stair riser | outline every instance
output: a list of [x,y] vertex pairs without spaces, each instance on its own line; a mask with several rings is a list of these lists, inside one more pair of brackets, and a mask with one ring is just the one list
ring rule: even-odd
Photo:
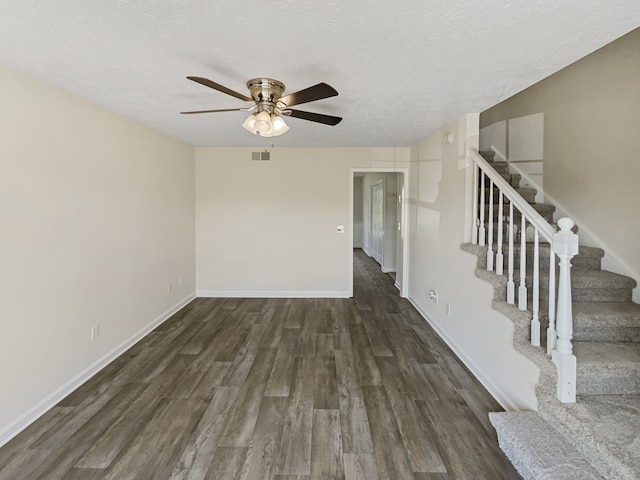
[[481,150],[483,151],[479,151],[479,153],[483,158],[489,162],[493,162],[495,158],[496,152],[492,150]]
[[617,289],[611,288],[587,288],[581,289],[573,287],[572,290],[572,295],[573,301],[612,302],[632,302],[632,290],[624,288]]
[[581,365],[578,359],[578,365],[576,383],[576,391],[578,395],[631,395],[640,393],[640,380],[636,365],[622,366],[615,368],[607,368],[603,366],[594,367]]
[[[508,173],[508,164],[505,162],[491,162],[491,167],[497,172],[501,174],[505,174]],[[484,180],[487,181],[487,179]]]
[[[515,189],[520,188],[521,176],[520,174],[512,174],[504,172],[497,172],[507,183]],[[490,178],[486,177],[484,186],[487,190],[490,186]],[[482,187],[482,183],[479,178],[477,186],[478,186],[479,191]]]
[[[589,270],[575,269],[576,274],[572,276],[572,296],[574,302],[631,302],[633,289],[637,285],[627,277],[619,276],[601,278],[599,271],[593,270],[595,277],[588,274]],[[494,299],[504,301],[506,297],[508,276],[508,260],[504,266],[503,275],[498,275],[493,272],[486,271],[486,250],[482,247],[476,247],[478,262],[478,270],[485,273],[481,277],[494,286]],[[541,268],[539,272],[539,291],[541,300],[548,298],[548,264],[541,263]],[[529,268],[525,277],[525,285],[528,291],[528,297],[532,298],[532,272]],[[513,270],[513,280],[517,292],[520,282],[520,270]],[[556,268],[556,289],[559,281],[559,272]]]
[[[571,263],[574,268],[590,270],[601,270],[601,265],[600,257],[581,256],[580,254],[572,258]],[[547,248],[547,252],[541,251],[539,255],[539,262],[540,272],[545,272],[549,270],[549,253]],[[526,262],[527,271],[531,271],[533,267],[533,251],[527,251]],[[520,267],[520,248],[514,248],[514,266]],[[503,263],[505,271],[508,269],[508,251],[506,247],[503,247]],[[479,266],[486,269],[486,254],[480,258]],[[495,264],[495,259],[497,255],[497,251],[494,246],[494,266]],[[556,257],[556,262],[560,261]],[[555,271],[558,272],[557,266]]]
[[519,188],[521,179],[521,175],[519,174],[515,174],[501,173],[501,176],[514,188]]
[[[553,223],[553,211],[547,211],[543,210],[538,212],[546,222]],[[521,222],[521,213],[514,209],[513,222],[517,227],[519,229]],[[498,207],[496,204],[493,208],[493,222],[497,227],[498,221]],[[484,214],[485,228],[488,228],[489,224],[489,209],[485,207]],[[509,213],[508,208],[504,210],[505,219],[503,223],[505,230],[508,231],[508,217]],[[533,241],[533,235],[530,240],[526,237],[528,241]]]
[[[528,189],[523,191],[517,191],[523,199],[529,203],[534,204],[537,191],[532,191]],[[493,202],[496,206],[499,202],[499,194],[497,189],[494,189]],[[486,203],[489,203],[490,194],[490,190],[486,188],[485,195],[485,199]],[[503,204],[508,206],[509,200],[503,196]]]
[[[632,297],[632,290],[628,288],[604,288],[590,287],[578,288],[574,285],[572,288],[572,299],[576,302],[580,301],[611,302],[630,302]],[[504,301],[507,297],[507,284],[508,278],[506,272],[502,277],[497,276],[494,282],[494,299]],[[539,298],[543,299],[548,298],[548,283],[541,278],[539,290]],[[528,305],[531,305],[533,290],[530,280],[526,279],[525,284],[527,288]],[[514,274],[514,279],[516,298],[520,283],[520,277]]]
[[[525,231],[525,242],[529,244],[533,244],[535,240],[535,229],[528,224]],[[508,221],[504,220],[502,224],[502,232],[503,244],[507,246],[508,240]],[[494,217],[493,222],[493,229],[494,237],[493,235],[494,244],[497,243],[498,234],[499,228],[497,218]],[[514,244],[519,246],[520,242],[519,229],[519,225],[514,219],[514,224],[518,227],[514,231]],[[538,239],[540,247],[544,245],[548,245],[548,243],[544,237],[539,234]],[[485,217],[485,229],[489,229],[488,221],[488,217]]]
[[[533,244],[535,240],[535,228],[528,224],[525,231],[525,242],[528,244]],[[517,227],[514,232],[514,244],[519,246],[520,242],[519,229],[520,216],[517,223],[514,219],[514,223]],[[508,240],[508,221],[503,221],[502,228],[504,245],[506,245]],[[494,244],[497,243],[498,233],[498,224],[497,217],[494,217],[493,222],[493,227],[494,237],[493,235]],[[541,249],[543,245],[548,245],[548,243],[544,237],[539,234],[538,239]],[[488,215],[485,218],[485,228],[487,231],[489,227],[488,220]],[[599,255],[601,259],[605,252],[602,252]],[[577,229],[574,228],[574,233],[577,233]],[[584,250],[584,247],[580,247],[581,251]]]
[[[574,325],[573,340],[581,342],[613,342],[636,343],[640,343],[640,328],[632,327],[595,327],[591,325],[588,327],[581,326],[579,321],[574,318]],[[541,341],[546,344],[546,330],[549,323],[541,321]]]

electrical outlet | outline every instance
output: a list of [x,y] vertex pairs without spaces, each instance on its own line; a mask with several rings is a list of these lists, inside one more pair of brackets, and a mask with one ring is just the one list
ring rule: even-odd
[[449,316],[451,316],[451,306],[448,302],[446,305],[446,314]]
[[429,298],[435,302],[437,305],[438,303],[438,294],[433,290],[432,289],[429,293]]
[[91,327],[91,339],[94,340],[98,337],[100,336],[100,324],[95,324],[95,325]]

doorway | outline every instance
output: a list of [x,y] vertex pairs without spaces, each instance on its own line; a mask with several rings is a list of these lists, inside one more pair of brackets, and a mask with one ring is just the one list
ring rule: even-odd
[[351,240],[349,244],[350,252],[350,271],[351,277],[350,296],[353,296],[353,248],[360,248],[380,265],[381,271],[388,273],[395,273],[395,285],[401,297],[406,298],[408,294],[408,262],[405,254],[408,250],[406,230],[406,193],[408,189],[408,168],[377,168],[372,169],[352,169],[350,175],[350,226]]

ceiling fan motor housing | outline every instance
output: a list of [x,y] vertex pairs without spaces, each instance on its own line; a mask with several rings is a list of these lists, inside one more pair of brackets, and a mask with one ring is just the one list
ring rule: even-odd
[[[217,109],[181,112],[183,114],[191,114],[236,111],[253,111],[257,109],[242,125],[253,133],[253,123],[257,122],[258,115],[264,113],[273,121],[286,127],[281,116],[288,116],[301,119],[333,126],[341,122],[341,117],[304,111],[290,108],[292,106],[324,99],[338,95],[337,90],[325,83],[320,83],[284,96],[285,86],[281,81],[264,77],[253,78],[246,83],[251,97],[235,91],[204,77],[194,76],[188,76],[187,79],[254,105],[248,108]],[[266,123],[267,119],[260,119]],[[289,128],[285,128],[283,133]]]
[[268,78],[255,78],[247,81],[246,85],[250,92],[252,98],[258,106],[259,111],[266,111],[271,114],[276,110],[278,98],[281,98],[286,86],[281,82],[277,80]]

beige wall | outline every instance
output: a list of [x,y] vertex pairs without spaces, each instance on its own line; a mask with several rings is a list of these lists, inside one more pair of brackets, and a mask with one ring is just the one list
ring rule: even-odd
[[[0,444],[92,374],[136,338],[183,303],[195,292],[194,149],[81,99],[0,66],[0,235],[0,392]],[[91,341],[91,326],[100,324],[101,336]]]
[[[477,115],[469,115],[424,139],[412,148],[408,216],[410,241],[409,250],[410,271],[409,276],[409,298],[493,395],[506,408],[534,409],[537,405],[534,389],[539,373],[536,367],[513,349],[513,322],[492,309],[493,287],[474,276],[476,257],[462,251],[460,246],[469,236],[468,195],[470,184],[471,168],[466,166],[465,153],[468,146],[478,148],[478,130]],[[444,140],[448,132],[455,134],[455,141],[450,145]],[[438,294],[438,304],[428,297],[432,289]],[[451,307],[447,315],[447,305]]]
[[[544,113],[544,192],[549,201],[557,206],[560,212],[574,218],[578,225],[582,244],[604,247],[606,251],[604,267],[621,273],[630,274],[640,281],[640,250],[637,245],[640,234],[638,207],[640,203],[640,137],[638,133],[640,126],[640,30],[639,28],[524,91],[481,114],[481,127],[486,128],[505,120],[536,114]],[[637,288],[634,299],[640,300]]]
[[[345,148],[272,148],[270,161],[251,161],[251,149],[235,148],[197,148],[196,153],[197,292],[203,296],[306,296],[347,297],[352,286],[351,265],[352,244],[350,234],[350,192],[353,184],[351,168],[393,168],[400,165],[397,149]],[[345,226],[345,233],[337,233],[336,226]]]

